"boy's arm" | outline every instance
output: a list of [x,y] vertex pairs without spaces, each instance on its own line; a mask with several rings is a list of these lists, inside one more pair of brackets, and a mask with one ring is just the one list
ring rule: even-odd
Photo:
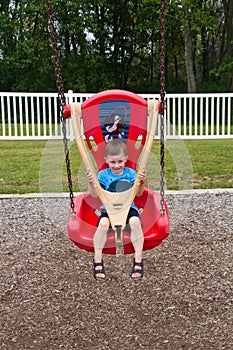
[[86,176],[87,174],[88,186],[88,190],[94,198],[98,197],[97,193],[96,192],[94,184],[94,180],[95,180],[93,175],[89,172],[87,170]]
[[139,188],[137,194],[138,197],[142,195],[144,191],[146,180],[146,170],[140,170],[138,174],[139,180],[140,178],[140,183]]

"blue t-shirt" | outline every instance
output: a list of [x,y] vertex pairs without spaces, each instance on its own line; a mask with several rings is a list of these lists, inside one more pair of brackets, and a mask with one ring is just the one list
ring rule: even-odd
[[[105,190],[111,192],[122,192],[127,190],[132,187],[135,181],[136,177],[136,171],[130,168],[126,167],[125,166],[123,173],[119,175],[116,175],[111,172],[110,168],[105,168],[107,169],[101,170],[98,174],[98,180],[100,184],[101,187]],[[133,202],[131,206],[131,207],[137,210],[137,208]]]

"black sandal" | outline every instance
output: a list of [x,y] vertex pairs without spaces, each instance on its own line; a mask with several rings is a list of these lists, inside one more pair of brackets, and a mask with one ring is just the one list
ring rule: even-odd
[[[141,280],[144,274],[143,260],[142,258],[141,262],[136,262],[134,258],[133,263],[133,265],[131,273],[131,278],[134,280]],[[137,277],[132,276],[136,273],[138,273],[141,275]]]
[[[104,267],[103,260],[102,258],[101,262],[98,262],[96,263],[93,258],[93,273],[94,277],[96,280],[101,281],[105,280],[105,270]],[[104,276],[104,277],[98,277],[97,274],[103,274]],[[97,269],[96,267],[101,267],[101,269]]]

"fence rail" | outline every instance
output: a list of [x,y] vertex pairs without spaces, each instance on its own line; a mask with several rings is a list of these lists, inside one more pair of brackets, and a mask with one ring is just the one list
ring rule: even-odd
[[[233,93],[226,93],[218,94],[215,93],[211,94],[166,94],[166,101],[165,124],[165,139],[215,139],[233,138]],[[58,139],[62,139],[62,130],[60,120],[58,104],[58,95],[55,93],[12,93],[0,92],[0,140],[37,140]],[[83,102],[94,94],[88,93],[74,93],[70,92],[66,94],[67,103],[78,102]],[[73,141],[73,133],[70,121],[68,119],[67,124],[67,138]],[[159,99],[159,94],[139,94],[146,99]],[[158,125],[157,137],[160,138],[160,129]]]

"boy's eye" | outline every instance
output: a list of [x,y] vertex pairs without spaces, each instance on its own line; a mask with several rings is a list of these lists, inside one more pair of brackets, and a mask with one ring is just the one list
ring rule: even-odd
[[125,162],[125,160],[121,159],[123,160],[113,161],[109,161],[109,163],[113,165],[116,164],[121,164]]

